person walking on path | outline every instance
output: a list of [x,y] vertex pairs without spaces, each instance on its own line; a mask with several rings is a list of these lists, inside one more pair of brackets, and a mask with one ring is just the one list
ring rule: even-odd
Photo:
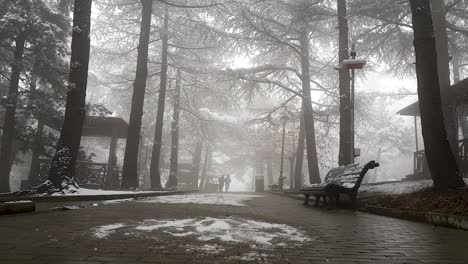
[[225,179],[225,191],[228,192],[229,190],[230,185],[231,181],[229,174],[228,173]]
[[222,176],[218,179],[218,192],[223,192],[224,185],[225,181],[224,175],[220,175]]

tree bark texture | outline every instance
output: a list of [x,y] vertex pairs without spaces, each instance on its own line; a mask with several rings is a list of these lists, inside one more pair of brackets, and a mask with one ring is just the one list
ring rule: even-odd
[[14,142],[16,139],[16,124],[15,115],[17,106],[19,81],[22,69],[22,62],[24,51],[26,36],[24,32],[20,32],[15,41],[14,60],[11,66],[11,74],[8,93],[6,102],[3,129],[3,133],[1,138],[0,153],[0,193],[10,192],[10,175],[13,159],[14,161],[13,148]]
[[200,184],[199,185],[199,190],[204,190],[205,188],[205,182],[207,178],[207,174],[210,166],[212,155],[211,151],[211,146],[208,144],[206,144],[205,155],[203,167]]
[[176,83],[174,93],[175,91],[174,98],[174,104],[173,117],[171,125],[171,149],[170,168],[170,172],[168,182],[166,185],[166,188],[176,187],[178,183],[177,177],[178,169],[178,160],[179,138],[179,130],[180,108],[180,103],[181,81],[181,72],[178,68],[176,76]]
[[274,183],[273,174],[273,157],[269,156],[267,160],[267,172],[268,184],[271,185]]
[[444,190],[452,188],[460,187],[465,185],[458,169],[456,161],[450,147],[444,123],[442,108],[440,85],[439,81],[436,42],[433,29],[430,4],[430,0],[410,0],[414,33],[414,42],[416,58],[416,69],[418,85],[418,94],[421,116],[421,124],[427,161],[436,188]]
[[160,168],[159,160],[160,160],[162,140],[162,136],[164,120],[165,99],[166,95],[167,78],[168,64],[168,12],[166,8],[164,18],[164,22],[162,36],[162,56],[161,65],[160,82],[158,104],[157,115],[155,127],[155,131],[150,170],[151,183],[152,189],[162,189],[161,181]]
[[55,155],[52,161],[49,175],[49,179],[56,189],[62,189],[72,182],[75,173],[76,161],[81,139],[82,130],[85,117],[85,104],[90,48],[90,34],[91,18],[92,0],[75,0],[71,52],[70,67],[66,105],[64,121]]
[[442,102],[442,107],[447,134],[452,151],[458,162],[458,120],[456,106],[453,102],[452,96],[450,94],[450,73],[449,62],[450,64],[446,20],[446,8],[444,0],[430,0],[431,4],[431,11],[433,23],[433,28],[435,37],[437,56],[437,65]]
[[200,167],[202,152],[203,145],[201,141],[197,141],[195,148],[195,151],[193,156],[192,167],[192,188],[196,189],[197,187],[198,189],[198,181],[199,177]]
[[121,189],[134,189],[138,187],[138,153],[140,141],[141,126],[143,113],[144,99],[148,72],[147,68],[149,39],[151,26],[151,19],[153,0],[142,0],[142,15],[138,49],[136,75],[134,83],[130,116],[125,152],[123,167]]
[[303,116],[300,121],[300,128],[296,153],[296,158],[294,174],[295,182],[294,180],[295,185],[295,189],[298,190],[302,187],[303,183],[303,176],[302,171],[304,155],[305,141],[305,132]]
[[309,32],[306,27],[302,30],[300,39],[301,45],[301,57],[302,79],[303,96],[304,116],[304,123],[306,138],[307,155],[309,172],[309,177],[310,183],[320,183],[321,181],[318,163],[318,159],[317,155],[315,135],[315,129],[313,111],[311,99],[310,74],[310,63],[309,36]]
[[[353,158],[354,152],[352,149],[352,117],[350,91],[350,77],[349,70],[344,68],[340,68],[339,73],[339,83],[340,105],[340,115],[339,154],[338,161],[340,166],[353,163]],[[349,46],[348,39],[349,33],[347,15],[346,0],[337,0],[338,23],[339,39],[338,38],[339,51],[338,55],[340,66],[344,59],[345,60],[349,59]]]

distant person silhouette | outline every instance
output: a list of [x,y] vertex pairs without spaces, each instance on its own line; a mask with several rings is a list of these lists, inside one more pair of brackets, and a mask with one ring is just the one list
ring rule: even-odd
[[224,175],[220,175],[222,176],[218,179],[218,192],[223,192],[224,185],[225,181]]
[[225,179],[225,191],[228,192],[229,190],[230,185],[231,181],[231,179],[229,175],[228,173]]

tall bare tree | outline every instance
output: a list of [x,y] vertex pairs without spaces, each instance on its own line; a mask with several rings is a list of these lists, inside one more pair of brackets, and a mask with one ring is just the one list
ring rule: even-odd
[[151,160],[150,171],[151,185],[152,189],[162,189],[161,181],[160,168],[160,163],[162,140],[162,136],[164,121],[164,114],[166,94],[168,64],[168,24],[169,20],[168,15],[168,11],[169,10],[165,9],[163,29],[162,36],[162,45],[160,83],[158,99],[158,105],[155,129],[154,141],[152,152],[152,156]]
[[430,0],[410,0],[414,34],[414,44],[416,56],[416,69],[418,85],[418,94],[421,116],[421,123],[427,161],[435,187],[443,190],[465,186],[449,143],[443,117],[440,86],[439,82],[437,49],[431,14]]
[[[352,117],[350,91],[350,77],[349,70],[340,67],[339,74],[339,83],[340,105],[340,120],[339,143],[339,157],[338,161],[339,165],[347,165],[353,163],[353,158],[354,152],[352,149]],[[346,0],[337,0],[338,26],[339,37],[338,38],[338,60],[340,64],[345,60],[349,59],[349,46],[348,39],[349,32],[347,16],[347,11]]]
[[138,51],[137,66],[133,92],[130,117],[128,131],[122,175],[122,189],[133,189],[138,187],[138,154],[141,129],[141,123],[143,112],[144,98],[148,73],[147,65],[148,61],[148,50],[151,25],[151,19],[153,0],[141,0],[142,6],[142,13]]
[[0,159],[0,182],[0,192],[10,192],[10,184],[9,177],[11,170],[13,159],[12,151],[13,147],[13,143],[15,140],[15,132],[16,128],[15,119],[15,115],[18,98],[18,91],[19,83],[22,67],[22,61],[26,37],[25,32],[19,32],[15,40],[14,60],[11,65],[11,74],[8,93],[3,129],[3,134],[1,138]]
[[181,82],[181,78],[182,78],[180,69],[178,69],[176,76],[176,83],[174,93],[174,103],[173,118],[171,124],[171,149],[170,168],[170,172],[168,180],[166,184],[166,188],[176,187],[178,182],[177,178],[178,170],[178,163],[179,141],[179,130],[180,108],[180,102]]
[[300,38],[301,56],[301,64],[302,74],[301,74],[303,93],[304,121],[306,140],[307,156],[308,160],[309,176],[310,183],[321,183],[318,161],[316,145],[314,117],[311,98],[310,73],[310,48],[309,31],[307,27],[303,27]]
[[75,166],[81,139],[83,125],[85,117],[85,105],[90,48],[90,34],[91,18],[92,0],[75,0],[74,7],[70,67],[65,115],[60,137],[56,150],[56,153],[52,161],[49,175],[49,179],[55,188],[62,189],[69,184],[74,184]]

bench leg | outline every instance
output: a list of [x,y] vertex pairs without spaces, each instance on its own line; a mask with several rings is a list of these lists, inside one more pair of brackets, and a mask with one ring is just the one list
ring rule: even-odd
[[318,207],[320,201],[321,195],[314,195],[315,197],[315,207]]
[[337,207],[337,203],[339,199],[339,195],[332,194],[327,197],[328,199],[327,209],[336,209]]
[[308,205],[310,194],[304,194],[305,198],[303,205],[309,206]]
[[350,195],[350,199],[352,203],[352,207],[354,211],[355,210],[357,209],[357,194],[350,194],[349,197]]

